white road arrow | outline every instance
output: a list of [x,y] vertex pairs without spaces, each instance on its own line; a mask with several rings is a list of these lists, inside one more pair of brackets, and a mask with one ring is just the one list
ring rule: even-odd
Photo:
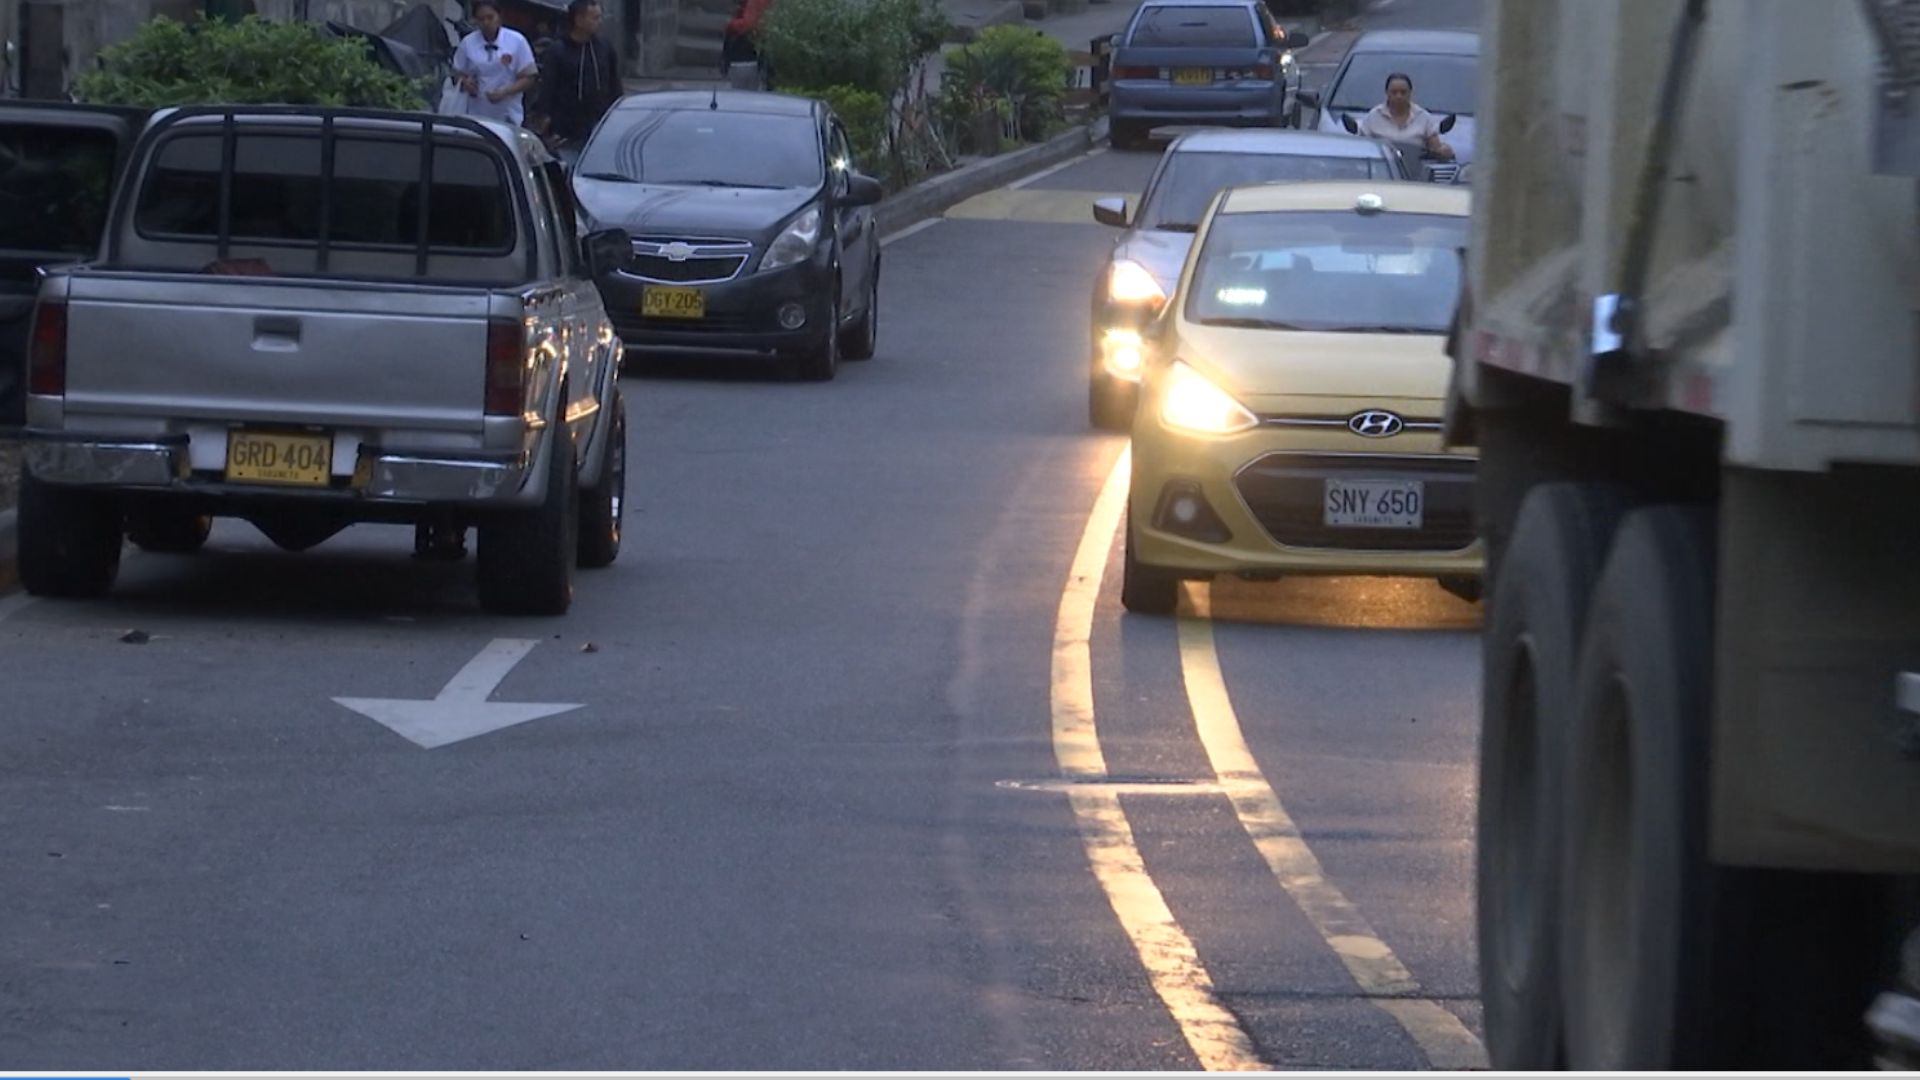
[[432,749],[532,720],[581,708],[579,704],[553,704],[489,702],[488,697],[514,666],[540,642],[535,640],[495,639],[458,672],[437,696],[430,700],[380,699],[337,697],[332,700],[378,722],[423,748]]

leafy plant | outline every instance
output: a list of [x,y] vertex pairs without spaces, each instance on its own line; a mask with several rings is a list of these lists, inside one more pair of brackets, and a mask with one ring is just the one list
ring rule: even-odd
[[778,0],[768,11],[759,28],[759,44],[782,87],[848,87],[875,93],[889,100],[901,89],[915,61],[937,49],[946,32],[946,20],[934,0]]
[[428,89],[380,66],[361,41],[331,37],[315,24],[270,22],[255,15],[234,22],[197,20],[187,24],[164,17],[152,19],[130,38],[101,52],[99,69],[82,74],[75,82],[75,98],[88,103],[158,107],[201,104],[286,104],[383,108],[407,110],[424,108]]
[[846,128],[855,158],[863,172],[874,173],[880,170],[885,156],[888,127],[888,103],[879,93],[850,86],[841,85],[817,89],[783,87],[783,92],[825,101],[841,119]]
[[1062,101],[1072,69],[1066,46],[1050,36],[1014,24],[985,28],[973,43],[948,52],[943,98],[949,122],[964,127],[985,109],[1014,121],[1018,137],[1029,139],[1045,137],[1063,116]]

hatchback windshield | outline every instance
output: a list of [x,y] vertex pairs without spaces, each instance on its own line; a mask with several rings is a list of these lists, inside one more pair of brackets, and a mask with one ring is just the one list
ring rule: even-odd
[[1252,47],[1258,44],[1254,21],[1246,7],[1236,6],[1207,7],[1206,6],[1148,6],[1141,11],[1129,41],[1132,46],[1161,47]]
[[1464,243],[1465,217],[1406,214],[1365,216],[1349,211],[1222,214],[1216,217],[1197,261],[1185,317],[1201,324],[1342,332],[1401,333],[1442,333],[1451,321],[1459,290],[1459,249]]
[[1361,53],[1355,55],[1332,97],[1331,108],[1351,111],[1366,110],[1385,101],[1385,82],[1390,74],[1407,74],[1414,82],[1413,101],[1435,114],[1472,115],[1476,109],[1479,60],[1472,55]]
[[620,110],[607,118],[584,149],[575,171],[584,178],[650,183],[738,187],[801,188],[820,186],[824,177],[817,127],[811,116],[701,110]]
[[1387,162],[1383,158],[1335,157],[1278,154],[1183,152],[1171,155],[1147,199],[1139,218],[1143,228],[1182,231],[1194,231],[1214,196],[1223,188],[1263,182],[1394,179]]

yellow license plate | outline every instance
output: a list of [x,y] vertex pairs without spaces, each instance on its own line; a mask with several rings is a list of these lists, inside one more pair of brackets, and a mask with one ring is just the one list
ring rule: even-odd
[[330,482],[333,439],[330,435],[234,430],[228,435],[226,479],[230,482],[240,482],[308,486],[327,486]]
[[647,286],[643,289],[642,306],[642,315],[646,317],[701,319],[705,316],[704,294],[698,289],[688,288]]
[[1210,85],[1213,81],[1213,69],[1197,68],[1178,68],[1174,70],[1172,82],[1176,85]]

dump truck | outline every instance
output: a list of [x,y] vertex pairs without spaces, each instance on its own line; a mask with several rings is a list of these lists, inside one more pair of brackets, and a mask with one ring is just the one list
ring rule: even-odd
[[1476,527],[1488,549],[1476,862],[1479,960],[1490,1059],[1497,1068],[1848,1067],[1915,1060],[1920,851],[1920,274],[1920,1],[1893,0],[1487,0],[1474,206],[1454,331],[1446,439],[1477,450]]

